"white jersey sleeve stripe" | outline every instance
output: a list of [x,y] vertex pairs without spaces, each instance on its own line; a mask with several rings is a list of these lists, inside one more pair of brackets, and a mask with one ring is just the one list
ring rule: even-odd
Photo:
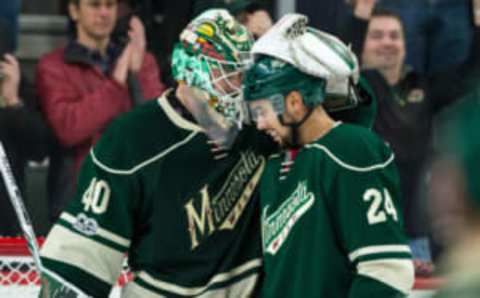
[[377,246],[369,246],[360,248],[354,251],[349,254],[349,258],[351,262],[355,261],[357,258],[368,255],[383,253],[407,253],[411,254],[411,251],[408,245],[379,245]]
[[358,274],[370,277],[383,283],[399,291],[408,295],[411,291],[414,283],[414,268],[412,260],[402,259],[384,259],[382,260],[377,260],[361,262],[357,265]]
[[184,145],[188,143],[193,138],[199,133],[197,132],[191,132],[186,138],[179,142],[173,145],[154,156],[128,169],[118,169],[112,168],[102,163],[96,156],[93,148],[91,149],[90,154],[94,163],[103,170],[109,173],[120,175],[132,175],[137,171],[150,164],[162,158],[171,152]]
[[393,162],[394,158],[394,154],[392,153],[388,159],[385,162],[371,165],[370,166],[362,167],[351,165],[343,161],[336,156],[326,147],[322,145],[318,144],[309,144],[311,145],[306,145],[306,148],[313,148],[318,149],[323,151],[336,163],[342,167],[349,170],[357,172],[368,172],[376,170],[385,168],[391,164]]
[[226,282],[252,269],[257,268],[261,266],[261,259],[254,259],[247,262],[240,266],[239,266],[228,272],[221,273],[214,276],[206,285],[197,287],[187,287],[174,284],[156,279],[145,272],[141,271],[138,275],[138,277],[148,284],[159,289],[178,295],[189,296],[196,296],[201,294],[210,288],[214,284],[222,282]]
[[[118,235],[103,228],[99,227],[98,226],[96,233],[98,236],[112,242],[124,247],[128,249],[130,245],[131,241],[130,240]],[[63,212],[60,217],[63,221],[64,220],[69,223],[73,226],[76,222],[77,218],[70,214],[66,212]]]
[[75,267],[88,273],[98,279],[106,283],[113,285],[116,281],[121,271],[125,255],[109,247],[73,232],[63,226],[55,225],[50,232],[48,237],[41,250],[41,256],[59,262]]

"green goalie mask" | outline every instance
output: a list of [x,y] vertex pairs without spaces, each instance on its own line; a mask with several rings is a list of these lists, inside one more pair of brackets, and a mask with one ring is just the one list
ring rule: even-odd
[[180,41],[175,47],[172,58],[172,70],[174,78],[178,81],[183,81],[188,85],[202,90],[208,93],[208,105],[229,121],[240,124],[243,118],[241,83],[243,73],[251,62],[250,51],[253,41],[246,28],[236,21],[225,9],[211,9],[203,13],[194,19],[180,35]]

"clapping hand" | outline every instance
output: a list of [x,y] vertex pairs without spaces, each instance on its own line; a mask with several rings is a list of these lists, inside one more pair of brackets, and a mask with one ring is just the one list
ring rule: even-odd
[[135,73],[139,72],[142,66],[145,54],[146,48],[146,43],[145,30],[143,25],[141,21],[137,16],[133,16],[130,21],[130,29],[128,35],[130,40],[127,46],[131,48],[130,58],[129,65],[129,70]]
[[116,63],[115,67],[112,73],[112,76],[115,81],[122,85],[126,84],[127,77],[129,69],[130,60],[132,50],[130,44],[126,44],[128,45],[124,48],[122,53],[117,60]]
[[376,4],[377,0],[353,0],[351,2],[354,8],[354,13],[357,17],[365,20],[369,20]]
[[2,75],[1,88],[1,95],[4,99],[5,106],[14,106],[20,104],[20,100],[18,95],[20,80],[20,69],[19,64],[17,60],[13,55],[9,54],[5,54],[3,58],[5,58],[0,63],[0,71]]
[[128,34],[129,40],[122,53],[118,59],[116,63],[115,69],[113,71],[113,78],[118,82],[123,85],[126,83],[127,76],[129,71],[134,73],[138,73],[142,66],[146,50],[146,42],[144,26],[139,18],[135,16],[132,16],[129,23],[129,29]]

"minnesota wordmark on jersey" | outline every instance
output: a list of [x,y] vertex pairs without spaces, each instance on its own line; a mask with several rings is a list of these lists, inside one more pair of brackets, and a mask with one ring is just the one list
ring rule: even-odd
[[192,250],[196,248],[200,243],[199,236],[203,239],[205,235],[209,236],[218,230],[233,229],[245,208],[249,202],[252,194],[260,178],[264,165],[264,159],[256,155],[253,152],[249,151],[242,154],[241,158],[231,172],[220,190],[212,198],[209,192],[209,186],[205,185],[201,190],[199,196],[191,199],[184,205],[188,220],[188,231],[190,235],[191,245]]

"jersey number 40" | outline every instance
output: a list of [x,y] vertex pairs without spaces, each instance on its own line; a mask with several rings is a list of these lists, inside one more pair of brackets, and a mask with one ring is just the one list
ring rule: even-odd
[[84,204],[84,211],[87,212],[91,211],[96,214],[100,214],[104,213],[107,209],[109,203],[110,195],[111,191],[109,185],[103,180],[98,180],[95,178],[93,178],[89,186],[83,195],[82,200],[82,204]]

